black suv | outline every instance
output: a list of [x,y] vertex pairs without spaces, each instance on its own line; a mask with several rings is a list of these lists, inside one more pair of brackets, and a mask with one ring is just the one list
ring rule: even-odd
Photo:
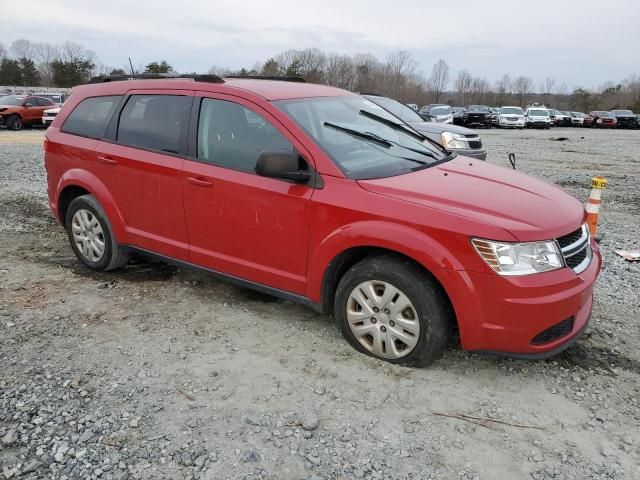
[[467,107],[465,112],[463,116],[463,125],[471,127],[474,126],[479,127],[490,128],[492,120],[492,115],[490,107],[483,105],[471,105]]
[[627,128],[634,129],[638,128],[638,121],[636,115],[630,110],[611,110],[610,113],[616,118],[617,122],[617,128]]

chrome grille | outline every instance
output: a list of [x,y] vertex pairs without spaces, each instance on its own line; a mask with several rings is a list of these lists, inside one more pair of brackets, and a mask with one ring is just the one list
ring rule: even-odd
[[591,246],[589,245],[590,239],[589,231],[585,223],[577,230],[556,239],[557,242],[562,252],[566,266],[572,269],[577,273],[581,273],[589,266],[592,256]]

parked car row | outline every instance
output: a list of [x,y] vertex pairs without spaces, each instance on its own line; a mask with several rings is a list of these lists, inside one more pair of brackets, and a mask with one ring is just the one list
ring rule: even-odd
[[614,128],[626,128],[635,129],[640,128],[640,114],[635,114],[630,110],[592,111],[588,114],[572,111],[562,111],[541,105],[535,104],[523,109],[517,106],[490,107],[485,105],[471,105],[467,107],[453,107],[443,104],[433,104],[421,107],[418,112],[423,119],[429,122],[445,123],[474,128],[540,128],[563,127]]

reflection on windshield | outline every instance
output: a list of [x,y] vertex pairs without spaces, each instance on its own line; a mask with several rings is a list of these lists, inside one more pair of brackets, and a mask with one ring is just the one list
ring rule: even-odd
[[430,113],[433,115],[437,115],[441,116],[444,115],[448,115],[452,112],[451,111],[449,107],[436,107],[431,109]]
[[549,116],[549,112],[545,110],[530,110],[529,112],[529,116]]
[[24,101],[25,97],[20,97],[11,95],[9,96],[2,96],[0,99],[0,104],[3,105],[14,106],[18,106],[22,105],[23,101]]
[[446,158],[444,153],[438,150],[426,140],[421,140],[420,135],[410,129],[383,108],[362,97],[354,96],[305,98],[277,101],[273,102],[307,132],[334,161],[348,177],[356,179],[379,178],[404,174],[426,167]]
[[468,112],[473,112],[488,113],[489,111],[489,107],[484,106],[480,106],[472,105],[473,106],[469,106],[467,109]]
[[502,108],[500,111],[501,115],[502,114],[521,115],[523,115],[523,111],[521,108],[511,107],[505,107],[507,108]]

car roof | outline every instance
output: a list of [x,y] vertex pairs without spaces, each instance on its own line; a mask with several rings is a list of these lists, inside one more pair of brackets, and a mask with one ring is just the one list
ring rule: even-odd
[[177,89],[207,91],[224,93],[233,90],[240,90],[253,93],[269,101],[302,98],[325,97],[332,97],[350,95],[356,95],[351,92],[337,88],[324,85],[308,83],[245,78],[224,78],[224,82],[216,83],[180,78],[168,79],[139,79],[104,82],[78,86],[73,90],[83,96],[98,95],[109,95],[122,94],[129,90]]

